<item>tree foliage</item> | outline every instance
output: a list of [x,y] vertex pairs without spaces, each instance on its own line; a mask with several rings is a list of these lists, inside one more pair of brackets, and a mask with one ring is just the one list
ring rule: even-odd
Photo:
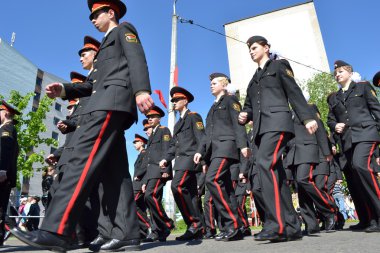
[[17,165],[18,171],[21,172],[24,177],[29,178],[33,176],[34,170],[39,170],[43,168],[45,155],[43,151],[35,152],[35,148],[36,148],[43,144],[56,147],[58,144],[56,140],[52,138],[45,138],[41,137],[42,133],[48,131],[43,121],[46,117],[46,115],[50,110],[53,100],[45,96],[40,100],[38,108],[36,111],[30,111],[28,107],[29,104],[34,95],[34,92],[22,95],[17,91],[12,90],[8,101],[18,109],[21,113],[21,115],[16,116],[17,123],[16,127],[18,135],[18,141],[20,150]]
[[326,129],[328,129],[326,124],[329,108],[327,102],[327,97],[329,94],[338,90],[337,85],[338,85],[331,74],[325,73],[320,73],[315,75],[310,79],[306,83],[310,97],[309,102],[316,104],[320,112],[322,121],[324,122]]

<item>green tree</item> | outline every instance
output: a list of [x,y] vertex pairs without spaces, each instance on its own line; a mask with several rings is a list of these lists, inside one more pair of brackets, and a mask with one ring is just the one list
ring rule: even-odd
[[337,85],[338,85],[331,74],[325,73],[320,73],[315,75],[310,79],[306,83],[307,88],[310,95],[309,102],[316,104],[320,112],[322,121],[324,122],[326,129],[328,129],[326,124],[329,108],[327,102],[327,96],[331,93],[338,90]]
[[52,138],[42,138],[40,133],[46,132],[47,129],[43,121],[46,117],[46,113],[50,110],[53,100],[45,96],[40,101],[37,110],[33,111],[29,111],[27,108],[31,100],[35,94],[33,93],[29,93],[25,95],[22,95],[17,91],[12,90],[8,101],[18,109],[21,113],[21,115],[16,116],[17,123],[16,127],[18,135],[18,140],[20,151],[17,163],[18,170],[24,178],[28,179],[32,177],[34,170],[41,170],[44,166],[44,159],[45,155],[43,151],[37,152],[34,149],[43,144],[56,147],[58,145],[57,141]]

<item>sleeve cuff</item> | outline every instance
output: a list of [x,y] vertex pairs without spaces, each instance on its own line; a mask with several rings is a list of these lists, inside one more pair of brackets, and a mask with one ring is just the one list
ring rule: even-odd
[[61,83],[60,84],[62,88],[60,96],[61,98],[65,98],[66,97],[66,93],[64,85]]
[[148,91],[142,90],[144,91],[138,91],[135,95],[135,97],[140,96],[138,95],[146,94],[150,95],[150,92]]

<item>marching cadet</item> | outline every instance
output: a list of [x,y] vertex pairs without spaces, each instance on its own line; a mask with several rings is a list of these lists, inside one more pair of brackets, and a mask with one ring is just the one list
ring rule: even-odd
[[239,125],[237,119],[241,106],[236,96],[227,95],[225,89],[230,82],[228,77],[224,74],[220,73],[214,73],[209,76],[211,83],[211,93],[215,96],[216,100],[210,109],[206,119],[206,135],[198,149],[194,157],[194,161],[197,165],[201,159],[205,161],[208,166],[206,177],[206,186],[210,193],[216,208],[221,216],[223,223],[225,232],[214,239],[224,241],[241,240],[243,236],[240,229],[241,225],[237,209],[233,206],[232,201],[235,201],[235,207],[237,206],[236,199],[232,185],[230,170],[230,166],[238,161],[240,152],[246,158],[248,158],[249,152],[247,137],[244,126]]
[[147,208],[144,199],[144,194],[142,191],[142,181],[146,173],[146,164],[145,155],[146,153],[145,146],[147,143],[147,139],[138,134],[135,134],[135,138],[133,142],[135,148],[139,153],[134,165],[133,187],[135,199],[137,210],[137,214],[139,219],[140,229],[140,234],[142,239],[146,238],[149,232],[150,226],[149,220],[146,211]]
[[[315,134],[310,135],[300,120],[296,113],[292,111],[293,117],[295,136],[293,146],[287,154],[286,159],[287,166],[291,168],[298,187],[298,195],[301,215],[305,223],[305,235],[320,233],[319,224],[317,220],[317,210],[323,216],[325,223],[325,228],[326,232],[333,232],[335,227],[335,204],[329,197],[328,193],[323,189],[325,182],[322,186],[318,187],[315,179],[316,175],[329,174],[329,170],[328,161],[332,160],[331,149],[328,140],[327,134],[322,122],[319,117],[318,108],[314,105],[309,103],[309,107],[314,113],[314,118],[318,124],[318,128]],[[314,171],[319,170],[317,174]]]
[[314,133],[318,126],[309,108],[301,90],[295,82],[289,63],[285,60],[269,60],[269,53],[270,45],[263,36],[252,36],[247,42],[252,60],[258,64],[258,68],[248,86],[247,93],[243,111],[239,114],[239,124],[246,124],[249,120],[253,120],[253,137],[256,147],[256,166],[260,173],[263,198],[265,205],[266,221],[264,225],[264,231],[254,238],[259,241],[266,240],[279,241],[299,239],[302,237],[299,221],[291,202],[290,188],[286,183],[285,171],[282,165],[281,157],[285,146],[294,133],[294,128],[289,107],[289,102],[310,134]]
[[176,203],[187,226],[186,233],[176,238],[179,241],[186,241],[202,238],[202,223],[199,214],[198,205],[197,182],[196,174],[199,169],[200,165],[196,165],[193,160],[194,155],[204,136],[204,128],[202,118],[197,112],[191,112],[188,108],[188,104],[194,100],[193,95],[185,89],[177,86],[170,90],[171,101],[175,111],[179,112],[180,118],[174,126],[173,137],[165,159],[160,161],[160,167],[164,169],[175,159],[174,169],[175,173],[171,185],[172,192]]
[[152,133],[148,141],[145,158],[147,163],[146,174],[143,181],[142,190],[145,194],[145,202],[150,212],[151,218],[151,232],[145,241],[147,242],[160,241],[164,242],[169,235],[171,230],[174,229],[174,221],[168,217],[162,205],[163,188],[167,181],[171,179],[172,175],[171,167],[171,163],[164,169],[160,168],[159,164],[165,157],[167,155],[172,137],[170,131],[167,127],[159,125],[161,118],[165,116],[164,111],[155,105],[146,115],[149,123],[152,129]]
[[142,123],[143,123],[143,128],[144,126],[143,130],[149,139],[150,135],[151,136],[153,128],[150,125],[148,121],[148,119],[144,119]]
[[344,61],[339,60],[334,63],[334,72],[335,78],[341,87],[337,93],[333,94],[329,100],[329,104],[328,125],[331,131],[337,133],[341,138],[344,153],[347,160],[347,166],[344,171],[349,189],[354,202],[355,206],[367,206],[367,220],[360,220],[360,228],[365,229],[365,232],[380,232],[380,191],[373,164],[373,155],[378,146],[380,139],[378,131],[378,125],[380,121],[380,105],[377,99],[376,93],[369,83],[354,83],[351,78],[353,70],[352,66]]
[[106,35],[95,58],[91,79],[81,84],[68,84],[54,83],[47,86],[46,91],[47,95],[52,98],[61,97],[69,99],[92,95],[82,113],[82,123],[72,137],[73,141],[69,148],[64,150],[62,157],[66,153],[70,153],[67,164],[62,167],[65,173],[53,198],[39,230],[26,234],[16,230],[12,231],[15,236],[24,242],[37,248],[66,251],[69,241],[88,198],[100,178],[106,196],[102,200],[102,204],[120,213],[111,220],[113,228],[111,238],[101,246],[100,250],[114,251],[119,250],[133,250],[140,249],[140,234],[133,193],[132,182],[128,169],[128,161],[124,133],[137,119],[137,107],[145,114],[154,103],[150,96],[151,91],[147,64],[137,31],[131,24],[124,22],[119,24],[119,19],[125,15],[127,7],[121,0],[88,0],[88,6],[91,12],[90,20],[99,31]]
[[10,193],[12,188],[16,187],[17,173],[17,159],[19,152],[19,147],[17,139],[17,133],[16,129],[14,125],[14,115],[20,115],[19,111],[2,99],[0,107],[0,247],[3,246],[5,233],[5,218],[7,211]]

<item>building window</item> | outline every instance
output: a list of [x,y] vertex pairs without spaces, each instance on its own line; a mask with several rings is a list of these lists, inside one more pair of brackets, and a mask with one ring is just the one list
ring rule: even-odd
[[56,102],[55,105],[55,110],[59,111],[60,113],[62,108],[61,104],[60,104]]
[[57,125],[60,120],[59,118],[55,117],[54,118],[53,122],[55,126],[56,125]]
[[59,134],[58,133],[53,131],[52,134],[52,138],[58,141],[59,139]]
[[50,155],[51,154],[53,154],[57,149],[53,147],[51,147]]

